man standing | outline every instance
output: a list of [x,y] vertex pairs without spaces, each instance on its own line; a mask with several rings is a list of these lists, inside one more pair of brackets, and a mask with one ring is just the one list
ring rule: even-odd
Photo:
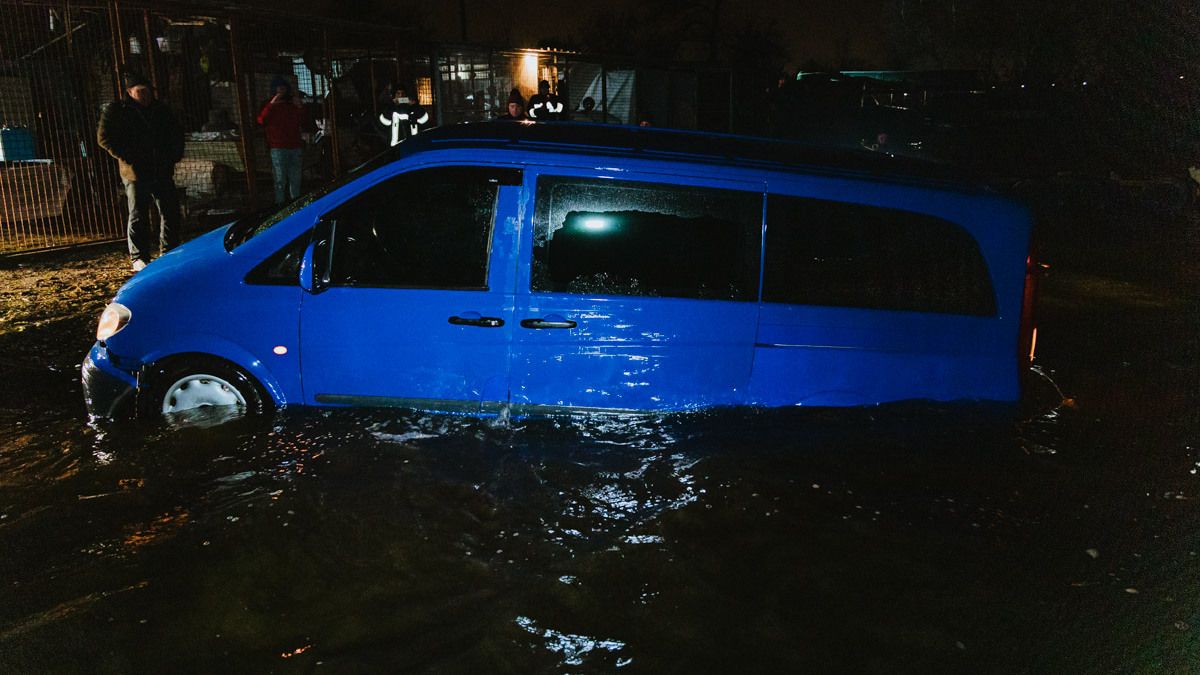
[[550,83],[546,80],[540,80],[538,84],[538,93],[529,98],[528,118],[540,121],[557,121],[565,118],[564,110],[565,106],[561,98],[556,94],[550,92]]
[[275,203],[281,204],[300,195],[302,175],[302,164],[304,140],[302,135],[305,122],[302,100],[293,94],[291,84],[282,76],[276,76],[271,82],[272,98],[265,103],[257,117],[257,122],[264,127],[272,163]]
[[403,85],[397,85],[392,92],[392,98],[380,109],[379,122],[386,128],[390,128],[390,145],[394,146],[403,140],[416,135],[429,120],[428,112],[418,103],[411,100],[406,89]]
[[126,73],[123,84],[127,97],[107,104],[102,112],[97,131],[97,143],[117,160],[126,195],[129,212],[127,230],[128,247],[134,272],[142,270],[151,259],[151,238],[148,206],[153,199],[160,214],[160,249],[164,253],[180,244],[180,206],[176,187],[173,180],[174,165],[182,158],[184,150],[183,131],[168,107],[156,99],[148,81],[136,73]]

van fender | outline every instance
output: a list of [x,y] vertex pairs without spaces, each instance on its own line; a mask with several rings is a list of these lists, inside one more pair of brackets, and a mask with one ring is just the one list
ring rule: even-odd
[[[288,399],[277,379],[260,359],[241,346],[223,338],[208,334],[194,335],[160,344],[144,357],[141,369],[169,358],[186,354],[200,354],[219,358],[229,362],[245,371],[257,381],[273,400],[277,408],[288,404]],[[287,356],[288,361],[295,362],[295,357]],[[141,379],[139,371],[139,387]]]

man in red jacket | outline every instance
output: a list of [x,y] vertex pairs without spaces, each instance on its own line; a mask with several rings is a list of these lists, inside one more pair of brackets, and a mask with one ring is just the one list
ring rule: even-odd
[[291,84],[282,76],[276,76],[271,83],[272,97],[262,108],[257,118],[258,123],[264,127],[271,157],[274,181],[275,203],[281,204],[300,195],[302,171],[302,151],[304,144],[302,133],[306,121],[301,99],[293,94]]

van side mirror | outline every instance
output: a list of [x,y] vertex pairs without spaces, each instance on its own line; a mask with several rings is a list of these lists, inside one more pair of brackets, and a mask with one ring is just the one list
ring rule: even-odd
[[299,283],[303,290],[310,293],[314,293],[316,289],[316,275],[314,271],[314,264],[315,242],[310,242],[305,249],[301,262],[299,274]]
[[319,293],[325,290],[329,285],[332,248],[331,243],[335,226],[334,221],[326,220],[318,223],[314,228],[312,239],[305,249],[300,266],[299,281],[301,288],[310,293]]

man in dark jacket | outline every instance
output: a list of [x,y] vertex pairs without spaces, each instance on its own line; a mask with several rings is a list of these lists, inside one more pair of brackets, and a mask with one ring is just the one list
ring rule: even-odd
[[392,88],[392,97],[380,108],[379,123],[390,131],[390,145],[393,146],[406,139],[417,134],[429,120],[428,112],[418,103],[411,100],[405,86],[399,85]]
[[540,121],[554,121],[566,119],[565,108],[563,100],[556,94],[551,93],[549,80],[540,80],[538,84],[538,93],[529,99],[528,118]]
[[124,183],[129,211],[127,233],[129,251],[134,271],[140,271],[151,259],[151,237],[148,206],[153,199],[161,215],[160,246],[163,253],[180,244],[180,209],[177,190],[173,180],[174,165],[183,157],[184,141],[182,130],[168,106],[156,100],[148,81],[140,75],[129,73],[124,76],[124,86],[127,97],[110,103],[103,109],[97,131],[98,144],[118,160],[121,177]]

